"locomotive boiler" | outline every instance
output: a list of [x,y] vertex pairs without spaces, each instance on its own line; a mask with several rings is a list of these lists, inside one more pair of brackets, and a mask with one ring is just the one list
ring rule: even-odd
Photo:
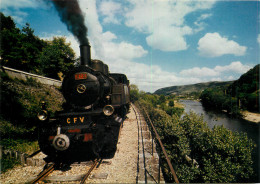
[[42,109],[37,116],[41,121],[39,129],[39,144],[40,148],[48,157],[49,161],[58,160],[62,161],[89,160],[95,158],[112,158],[116,152],[119,132],[123,122],[129,109],[130,98],[129,93],[129,82],[126,75],[118,73],[110,73],[107,65],[99,60],[91,60],[90,45],[80,45],[81,58],[80,65],[74,68],[67,73],[62,83],[62,93],[66,101],[63,105],[63,110],[55,113],[54,117],[49,117],[44,102],[42,105]]

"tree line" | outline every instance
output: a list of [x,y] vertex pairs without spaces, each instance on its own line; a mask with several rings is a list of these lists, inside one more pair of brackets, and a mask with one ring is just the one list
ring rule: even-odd
[[200,96],[201,101],[204,107],[227,111],[228,113],[236,117],[241,115],[241,110],[247,110],[255,112],[260,112],[259,103],[259,79],[260,63],[243,75],[237,80],[230,85],[225,85],[227,86],[221,87],[209,88],[203,91]]
[[0,59],[1,65],[9,67],[28,72],[37,74],[56,79],[61,79],[68,70],[73,67],[74,63],[78,61],[74,52],[69,43],[66,43],[66,37],[55,37],[50,41],[46,41],[40,38],[35,35],[33,30],[28,23],[21,29],[17,28],[13,20],[10,16],[6,16],[0,12],[1,30],[1,43],[0,41],[1,48],[0,53],[1,57]]
[[161,95],[146,93],[143,91],[139,91],[138,87],[135,85],[133,84],[130,86],[131,90],[130,98],[131,102],[139,101],[137,100],[142,99],[150,103],[154,108],[158,108],[163,110],[164,111],[169,115],[174,115],[179,117],[184,111],[184,109],[179,107],[176,107],[175,104],[175,95],[171,95],[165,96],[166,95]]

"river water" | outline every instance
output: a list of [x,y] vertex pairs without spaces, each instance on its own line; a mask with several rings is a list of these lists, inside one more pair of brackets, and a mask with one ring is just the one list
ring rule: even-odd
[[253,140],[257,146],[255,149],[253,154],[254,168],[258,176],[258,182],[260,182],[260,170],[259,172],[260,166],[260,157],[259,152],[260,154],[259,141],[260,137],[259,136],[260,129],[260,125],[256,123],[254,123],[241,119],[233,119],[224,113],[221,113],[213,111],[206,111],[200,102],[196,101],[186,100],[182,100],[179,102],[185,105],[185,112],[188,113],[191,111],[195,112],[196,114],[203,115],[204,117],[204,121],[206,121],[207,122],[209,127],[212,128],[216,125],[222,125],[228,129],[232,131],[245,132],[249,138]]

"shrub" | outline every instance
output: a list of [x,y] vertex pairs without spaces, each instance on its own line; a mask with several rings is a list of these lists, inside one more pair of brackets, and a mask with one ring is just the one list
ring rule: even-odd
[[[196,183],[211,183],[248,182],[252,182],[253,171],[252,152],[255,146],[251,140],[247,138],[246,134],[239,133],[230,131],[222,126],[216,126],[211,130],[203,120],[203,116],[199,116],[192,112],[189,114],[185,114],[181,119],[177,116],[171,116],[162,110],[156,109],[149,103],[143,100],[140,100],[141,106],[145,108],[153,123],[163,143],[171,162],[174,166],[177,175],[180,182],[185,183],[195,182]],[[162,160],[164,160],[163,166],[163,171],[165,175],[166,182],[173,182],[171,179],[169,170],[167,169],[163,154],[161,156]],[[186,157],[191,157],[190,162]],[[193,163],[197,161],[197,165]]]

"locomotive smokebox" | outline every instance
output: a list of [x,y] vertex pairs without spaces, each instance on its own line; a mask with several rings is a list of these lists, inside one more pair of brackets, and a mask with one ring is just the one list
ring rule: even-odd
[[86,65],[90,66],[91,64],[91,50],[90,52],[91,48],[90,50],[91,46],[89,45],[80,45],[80,49],[81,61],[81,65]]

